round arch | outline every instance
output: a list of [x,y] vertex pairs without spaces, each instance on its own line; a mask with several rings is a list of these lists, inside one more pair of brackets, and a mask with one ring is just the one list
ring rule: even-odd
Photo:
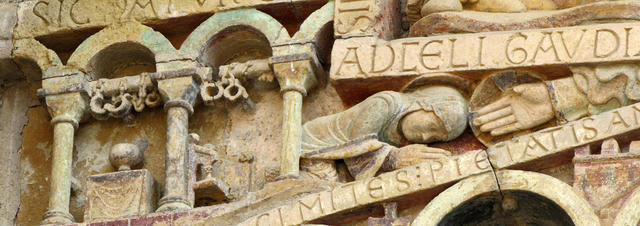
[[462,180],[438,195],[421,211],[413,222],[411,226],[436,225],[449,213],[466,201],[483,194],[500,190],[517,190],[529,192],[539,195],[552,201],[563,209],[576,225],[599,225],[599,219],[587,201],[572,190],[570,186],[559,180],[550,176],[533,172],[513,170],[496,171],[500,187],[498,190],[494,177],[491,173],[487,173],[475,176]]
[[35,81],[42,79],[42,73],[51,67],[59,67],[64,66],[58,56],[54,51],[49,49],[38,41],[32,38],[28,39],[19,39],[14,41],[14,50],[12,54],[14,59],[29,80]]
[[299,40],[300,39],[314,39],[323,30],[322,27],[329,23],[333,21],[334,11],[334,1],[330,1],[319,9],[315,11],[308,17],[304,20],[299,29],[293,37],[293,39]]
[[623,226],[640,225],[640,208],[638,208],[638,203],[640,203],[640,186],[635,188],[633,192],[626,201],[620,210],[614,221],[613,226]]
[[151,28],[135,22],[127,22],[110,26],[84,40],[71,55],[68,61],[67,66],[80,69],[88,72],[92,70],[91,65],[92,59],[103,51],[115,45],[119,45],[133,48],[137,48],[142,51],[147,51],[154,56],[164,53],[168,53],[176,50],[172,45],[169,40],[160,33],[155,31]]
[[197,27],[186,39],[181,46],[180,50],[185,52],[200,53],[208,46],[213,37],[217,35],[220,32],[228,28],[242,26],[250,27],[259,32],[268,40],[270,44],[274,43],[279,40],[288,40],[290,37],[285,28],[279,22],[269,15],[254,9],[242,9],[240,10],[236,10],[218,13],[215,14]]

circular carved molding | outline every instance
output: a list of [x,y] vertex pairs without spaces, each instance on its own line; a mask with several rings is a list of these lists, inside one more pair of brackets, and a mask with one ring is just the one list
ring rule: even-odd
[[441,193],[435,198],[421,211],[413,222],[411,226],[436,225],[448,214],[463,203],[485,193],[501,190],[526,191],[542,196],[552,201],[565,211],[569,216],[575,225],[599,225],[599,219],[587,201],[576,193],[569,185],[557,179],[550,176],[534,172],[511,170],[505,170],[496,172],[497,177],[500,184],[500,188],[497,187],[496,180],[491,172],[486,173],[464,179]]

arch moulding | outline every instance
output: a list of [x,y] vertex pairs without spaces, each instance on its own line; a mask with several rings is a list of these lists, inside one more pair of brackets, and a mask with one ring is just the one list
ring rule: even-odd
[[413,222],[411,226],[427,226],[436,225],[449,213],[465,201],[470,200],[479,195],[494,191],[503,190],[518,190],[531,192],[542,196],[554,202],[566,212],[575,224],[579,226],[586,225],[599,225],[599,219],[587,201],[576,193],[569,185],[557,179],[550,176],[534,172],[514,170],[505,170],[496,172],[500,187],[499,189],[492,173],[486,173],[464,179],[441,193],[428,204],[419,214]]
[[288,40],[290,37],[285,28],[279,22],[269,15],[254,9],[243,9],[217,13],[215,14],[197,27],[187,38],[180,47],[180,50],[184,52],[198,53],[205,49],[211,39],[220,32],[227,28],[235,26],[245,26],[253,28],[263,34],[269,42],[272,44],[279,40]]
[[620,210],[614,221],[613,226],[631,226],[640,225],[640,186],[638,186],[629,197],[624,204]]
[[90,67],[89,65],[92,58],[102,50],[114,44],[129,42],[136,43],[145,47],[151,51],[156,56],[160,54],[169,52],[176,51],[170,42],[165,36],[149,27],[135,22],[124,22],[126,23],[117,24],[107,27],[86,39],[80,44],[70,57],[68,61],[67,66],[80,69],[86,71]]

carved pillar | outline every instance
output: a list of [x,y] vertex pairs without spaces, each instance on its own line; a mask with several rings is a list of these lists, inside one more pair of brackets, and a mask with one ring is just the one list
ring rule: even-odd
[[85,93],[80,93],[78,87],[82,87],[82,75],[74,72],[74,74],[66,75],[58,75],[59,77],[52,76],[43,80],[43,88],[39,92],[40,95],[44,95],[46,104],[52,119],[51,123],[54,129],[52,157],[52,167],[50,181],[50,193],[48,206],[48,210],[44,215],[42,224],[63,224],[73,222],[73,218],[69,211],[70,194],[71,190],[72,158],[75,131],[78,127],[81,119],[85,114],[87,109],[87,97]]
[[158,89],[165,103],[164,107],[167,112],[166,156],[165,169],[165,179],[164,196],[159,200],[160,207],[155,211],[159,212],[191,209],[193,204],[189,200],[189,191],[187,163],[188,159],[187,145],[188,125],[189,115],[193,114],[193,106],[199,90],[200,82],[195,80],[190,74],[186,74],[186,76],[169,78],[158,80]]
[[299,161],[301,146],[302,124],[301,124],[303,96],[306,96],[308,91],[318,83],[316,76],[316,61],[307,53],[270,58],[273,65],[274,73],[280,85],[283,99],[283,109],[282,142],[279,179],[292,178],[297,178],[299,175]]

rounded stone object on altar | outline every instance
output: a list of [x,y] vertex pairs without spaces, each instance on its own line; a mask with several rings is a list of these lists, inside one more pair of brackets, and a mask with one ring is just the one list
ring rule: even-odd
[[109,159],[113,167],[119,171],[125,171],[130,170],[134,167],[140,165],[142,162],[144,157],[142,152],[137,145],[130,143],[119,143],[114,145],[111,150],[109,155]]

